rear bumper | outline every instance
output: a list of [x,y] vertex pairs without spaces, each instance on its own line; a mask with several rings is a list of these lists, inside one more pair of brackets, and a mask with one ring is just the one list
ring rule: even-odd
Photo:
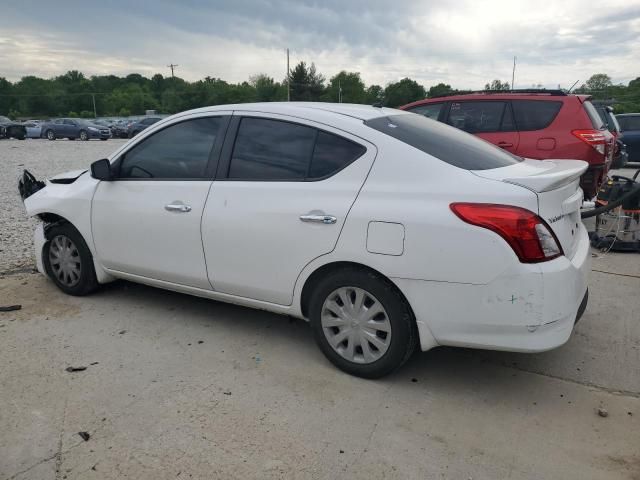
[[517,264],[505,270],[503,274],[486,285],[480,285],[401,279],[393,279],[410,303],[417,320],[422,350],[427,350],[437,345],[444,345],[524,352],[537,352],[549,350],[562,345],[568,340],[575,324],[586,308],[588,274],[591,267],[591,258],[589,240],[585,227],[581,224],[579,245],[573,258],[562,257],[540,264]]

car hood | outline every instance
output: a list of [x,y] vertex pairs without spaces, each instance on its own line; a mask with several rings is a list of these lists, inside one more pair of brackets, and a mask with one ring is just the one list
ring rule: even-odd
[[54,176],[49,178],[48,180],[53,183],[65,183],[63,184],[71,183],[74,181],[87,171],[85,168],[80,170],[74,170],[60,174]]

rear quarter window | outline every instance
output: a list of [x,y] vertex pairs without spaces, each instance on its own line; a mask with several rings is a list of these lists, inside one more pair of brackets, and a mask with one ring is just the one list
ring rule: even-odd
[[521,159],[481,139],[450,126],[421,116],[403,114],[376,118],[365,121],[366,125],[437,158],[446,163],[466,170],[485,170],[503,167],[519,163]]
[[549,126],[556,117],[562,107],[562,102],[556,101],[532,100],[513,100],[512,105],[516,124],[519,131],[527,131],[540,130]]

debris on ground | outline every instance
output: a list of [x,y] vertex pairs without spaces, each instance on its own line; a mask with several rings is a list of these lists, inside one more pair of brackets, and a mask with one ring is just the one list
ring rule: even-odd
[[22,306],[23,305],[16,304],[18,305],[0,306],[0,312],[5,312],[21,310]]
[[78,434],[85,442],[89,440],[90,439],[90,435],[88,432],[82,431],[80,432],[78,432]]
[[223,394],[226,395],[230,395],[232,394],[231,391],[224,391]]
[[196,343],[201,344],[205,343],[204,342],[203,340],[200,340]]
[[87,369],[87,366],[80,366],[76,367],[70,366],[65,369],[68,372],[78,372],[83,371]]
[[599,416],[605,418],[603,417],[608,417],[609,413],[608,412],[605,408],[601,407],[599,407],[598,410],[598,414]]
[[126,333],[128,331],[126,330],[122,330],[118,332],[121,336],[122,335]]
[[93,362],[89,364],[93,366],[93,365],[97,365],[100,363],[98,362]]

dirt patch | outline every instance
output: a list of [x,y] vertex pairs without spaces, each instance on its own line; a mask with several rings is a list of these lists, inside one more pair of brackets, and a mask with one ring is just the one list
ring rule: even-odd
[[66,295],[56,288],[53,283],[40,274],[28,273],[0,276],[0,305],[22,305],[21,309],[17,311],[0,313],[0,321],[13,319],[18,320],[25,320],[36,318],[53,316],[58,317],[63,317],[75,315],[81,310],[76,298]]

